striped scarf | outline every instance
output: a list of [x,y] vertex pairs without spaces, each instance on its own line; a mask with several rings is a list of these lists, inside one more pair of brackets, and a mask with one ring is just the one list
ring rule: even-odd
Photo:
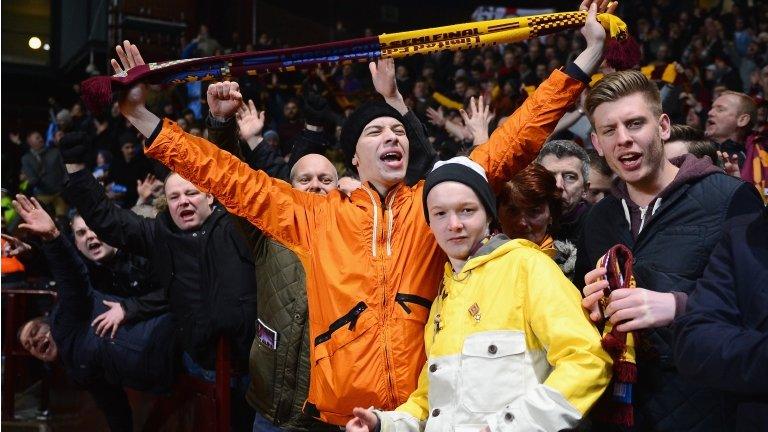
[[[356,62],[367,62],[381,58],[403,58],[417,54],[474,49],[516,42],[583,26],[587,16],[587,11],[576,11],[459,24],[300,47],[254,52],[248,52],[209,57],[168,61],[141,65],[111,76],[97,76],[84,81],[82,85],[83,100],[92,112],[99,112],[110,104],[113,92],[126,89],[140,82],[150,84],[173,85],[197,81],[220,80],[270,73],[308,69],[320,66]],[[606,13],[598,15],[598,20],[608,32],[613,42],[609,45],[606,59],[618,69],[625,69],[635,65],[637,59],[626,59],[636,55],[637,46],[628,35],[626,24],[617,17]]]

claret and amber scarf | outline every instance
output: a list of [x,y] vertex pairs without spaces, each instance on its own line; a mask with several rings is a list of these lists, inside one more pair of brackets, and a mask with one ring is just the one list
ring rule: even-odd
[[[152,63],[134,67],[128,71],[110,76],[94,77],[82,82],[83,100],[91,111],[101,111],[111,102],[112,93],[139,83],[171,85],[204,80],[223,80],[245,76],[313,68],[319,65],[328,65],[353,62],[366,62],[381,58],[401,58],[417,54],[426,54],[441,51],[465,50],[516,42],[569,29],[581,28],[586,21],[587,11],[577,11],[501,19],[452,25],[300,47]],[[626,25],[616,16],[604,13],[598,15],[598,19],[608,32],[612,40],[606,52],[606,60],[617,69],[625,69],[635,66],[640,51],[628,35]]]

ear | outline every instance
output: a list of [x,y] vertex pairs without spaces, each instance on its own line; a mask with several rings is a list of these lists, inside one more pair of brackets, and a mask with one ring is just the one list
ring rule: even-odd
[[668,115],[664,113],[662,113],[659,119],[659,129],[660,135],[662,142],[666,142],[670,138],[671,132],[671,121]]
[[582,199],[585,199],[590,188],[591,184],[588,180],[587,182],[584,183],[584,189],[582,193]]
[[750,122],[751,118],[750,114],[745,113],[740,115],[737,118],[737,125],[739,128],[743,128],[747,126]]
[[213,195],[211,194],[206,194],[206,200],[209,207],[213,205],[214,199]]
[[358,167],[359,165],[359,161],[356,153],[355,153],[351,161],[353,166]]
[[598,153],[601,157],[604,157],[604,153],[601,145],[598,139],[597,135],[594,131],[590,133],[590,138],[593,146]]

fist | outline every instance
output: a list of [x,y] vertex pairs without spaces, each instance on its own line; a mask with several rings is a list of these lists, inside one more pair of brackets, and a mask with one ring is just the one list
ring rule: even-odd
[[211,115],[217,119],[222,121],[231,118],[235,114],[242,104],[242,95],[239,90],[239,84],[236,82],[225,81],[223,82],[211,84],[208,88],[207,93],[207,101]]

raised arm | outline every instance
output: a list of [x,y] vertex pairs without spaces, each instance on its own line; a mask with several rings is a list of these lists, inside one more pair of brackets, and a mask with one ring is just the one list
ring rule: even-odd
[[[596,18],[599,0],[585,0],[580,7],[583,9],[589,8],[586,24],[581,31],[587,41],[587,48],[563,71],[555,70],[505,123],[493,133],[487,143],[476,147],[470,157],[483,166],[487,173],[489,181],[496,192],[518,171],[528,165],[536,156],[544,143],[568,107],[578,99],[580,93],[586,88],[589,78],[599,65],[606,37],[605,30]],[[612,3],[608,8],[609,14],[615,8],[616,4]]]
[[[139,84],[128,91],[119,103],[120,112],[143,134],[148,137],[145,151],[147,155],[156,159],[194,184],[203,191],[211,193],[233,214],[243,217],[270,236],[295,250],[304,248],[309,233],[307,215],[322,198],[294,190],[285,182],[273,179],[263,172],[252,170],[248,165],[204,139],[187,134],[176,124],[168,120],[162,121],[145,107],[145,86]],[[121,63],[113,59],[112,66],[119,72],[144,63],[137,47],[126,41],[123,48],[118,46],[117,53]]]

